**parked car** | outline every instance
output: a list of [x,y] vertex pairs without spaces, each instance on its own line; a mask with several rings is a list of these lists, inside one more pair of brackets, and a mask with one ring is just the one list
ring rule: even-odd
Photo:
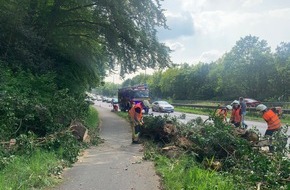
[[90,97],[86,97],[85,99],[85,103],[86,102],[89,104],[93,105],[94,103],[94,102]]
[[247,107],[255,107],[260,104],[261,104],[261,102],[257,100],[249,98],[244,98],[245,104],[246,102]]
[[103,96],[102,98],[102,102],[106,102],[107,101],[107,97]]
[[111,103],[112,102],[112,98],[108,97],[106,100],[107,103]]
[[102,101],[102,100],[101,96],[97,96],[97,101]]
[[112,98],[112,102],[111,100],[112,104],[118,104],[118,98]]
[[167,112],[174,112],[174,106],[173,106],[167,102],[165,101],[156,101],[152,103],[152,111]]

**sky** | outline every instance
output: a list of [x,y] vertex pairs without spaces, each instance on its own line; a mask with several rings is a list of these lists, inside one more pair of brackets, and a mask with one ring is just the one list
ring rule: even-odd
[[[209,63],[218,59],[225,53],[230,51],[235,45],[237,41],[248,35],[257,36],[261,40],[266,40],[274,52],[276,48],[281,42],[290,42],[290,0],[163,0],[161,2],[164,13],[167,19],[167,24],[170,30],[158,29],[157,35],[160,42],[164,43],[174,51],[170,55],[173,62],[179,64],[183,63],[194,64],[201,62]],[[119,76],[110,74],[104,81],[121,83]],[[125,78],[131,78],[135,75],[129,75]],[[153,70],[146,70],[147,74]],[[145,73],[145,71],[139,71],[139,73]]]

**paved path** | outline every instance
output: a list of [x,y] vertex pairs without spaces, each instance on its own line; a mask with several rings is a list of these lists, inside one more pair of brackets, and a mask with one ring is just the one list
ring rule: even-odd
[[156,174],[154,168],[153,163],[142,160],[143,153],[142,150],[142,145],[131,145],[131,136],[129,124],[123,119],[119,117],[108,109],[99,106],[95,106],[99,112],[100,120],[101,118],[100,136],[105,142],[96,147],[92,147],[86,151],[84,156],[71,168],[70,168],[64,172],[64,182],[54,189],[59,190],[156,190],[160,189],[159,178]]

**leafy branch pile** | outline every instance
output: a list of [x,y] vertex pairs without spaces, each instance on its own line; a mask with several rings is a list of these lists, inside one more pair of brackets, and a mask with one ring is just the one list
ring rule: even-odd
[[[168,156],[172,159],[178,159],[184,155],[195,155],[191,158],[201,167],[210,169],[232,177],[238,189],[257,189],[257,184],[263,189],[285,189],[289,188],[290,175],[290,161],[287,156],[289,149],[280,147],[276,144],[278,147],[273,154],[266,153],[253,146],[252,142],[246,140],[245,136],[238,134],[236,129],[229,125],[221,122],[219,118],[212,117],[213,123],[204,122],[200,119],[193,120],[185,124],[178,123],[176,118],[171,118],[167,116],[163,117],[159,116],[155,117],[144,117],[145,124],[143,131],[143,138],[148,138],[158,145],[158,153]],[[164,133],[164,126],[168,121],[176,126],[177,130],[174,134]],[[281,134],[275,134],[276,141],[284,139],[284,135],[281,131]],[[150,154],[147,158],[154,157],[154,154]],[[281,146],[286,144],[280,143]]]

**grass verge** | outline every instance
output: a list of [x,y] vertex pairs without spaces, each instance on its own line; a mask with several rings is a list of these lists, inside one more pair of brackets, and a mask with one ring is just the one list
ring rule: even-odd
[[226,189],[228,190],[232,190],[236,189],[233,180],[229,177],[217,172],[213,170],[207,170],[200,167],[198,163],[195,162],[193,157],[189,155],[184,155],[178,158],[171,159],[167,157],[157,153],[154,149],[152,144],[146,143],[145,155],[145,159],[150,159],[154,160],[156,169],[157,172],[162,179],[162,186],[164,190],[174,190],[178,189],[195,190],[211,190],[213,189],[218,190],[222,190]]
[[58,181],[55,175],[61,166],[60,161],[57,160],[57,156],[53,153],[41,151],[42,150],[37,150],[30,156],[25,155],[21,156],[17,156],[12,160],[10,164],[3,169],[0,173],[0,189],[5,190],[11,190],[18,189],[16,190],[38,189],[43,189],[54,184]]
[[[1,157],[0,160],[1,165],[0,176],[0,190],[11,190],[44,189],[52,186],[56,184],[60,181],[58,177],[62,172],[64,166],[69,166],[68,160],[74,160],[74,153],[78,155],[79,149],[85,146],[78,146],[70,141],[70,137],[62,141],[59,138],[59,146],[55,146],[58,148],[53,148],[56,144],[47,145],[47,147],[50,147],[50,151],[42,149],[33,149],[36,147],[31,147],[31,149],[22,155],[11,155],[7,157]],[[84,122],[85,126],[88,128],[91,139],[91,144],[96,144],[99,142],[98,131],[99,120],[97,111],[94,107],[90,106],[87,117]],[[29,141],[29,145],[33,146],[33,141]],[[71,139],[75,141],[75,139]],[[65,155],[66,157],[62,156]]]
[[96,145],[100,142],[98,126],[99,126],[99,116],[97,110],[92,106],[90,106],[89,109],[87,117],[84,122],[86,127],[88,128],[91,142],[92,145]]
[[99,124],[99,119],[97,110],[92,106],[90,106],[89,109],[88,115],[85,121],[85,125],[90,129],[97,129],[97,128]]

